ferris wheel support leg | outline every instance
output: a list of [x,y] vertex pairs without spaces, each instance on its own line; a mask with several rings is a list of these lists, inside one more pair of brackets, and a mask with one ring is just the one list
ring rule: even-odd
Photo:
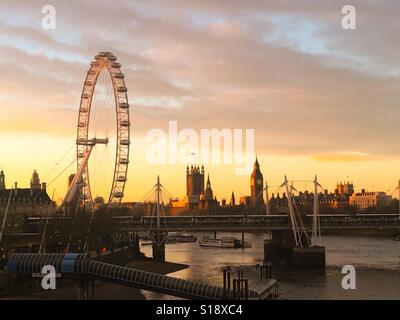
[[76,192],[78,188],[79,181],[81,180],[83,174],[88,162],[88,160],[93,149],[94,145],[91,145],[88,149],[82,162],[80,167],[78,169],[69,187],[65,197],[62,204],[61,203],[61,208],[64,208],[67,204],[71,202],[74,197]]

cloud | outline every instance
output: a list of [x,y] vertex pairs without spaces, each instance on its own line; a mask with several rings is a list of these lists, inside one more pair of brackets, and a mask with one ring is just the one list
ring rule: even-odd
[[369,161],[373,161],[374,159],[367,154],[363,153],[353,152],[331,152],[333,153],[319,154],[318,154],[310,156],[312,159],[323,162],[352,162]]
[[[41,2],[3,1],[3,18],[0,24],[0,86],[0,115],[8,117],[9,121],[0,132],[15,131],[67,135],[74,131],[80,94],[88,64],[97,51],[106,50],[114,52],[122,63],[132,107],[133,133],[141,136],[153,128],[167,126],[169,120],[176,120],[181,128],[255,128],[257,153],[277,155],[305,155],[321,161],[340,159],[363,161],[376,155],[393,156],[400,154],[400,146],[397,142],[399,111],[400,62],[398,37],[400,26],[396,15],[400,4],[394,0],[376,4],[372,1],[354,1],[358,16],[358,30],[346,33],[340,26],[340,2],[302,1],[168,1],[168,5],[161,1],[150,0],[144,5],[139,1],[83,1],[74,5],[61,1],[54,2],[57,12],[57,30],[48,32],[40,28]],[[358,150],[367,156],[337,153],[337,150]]]

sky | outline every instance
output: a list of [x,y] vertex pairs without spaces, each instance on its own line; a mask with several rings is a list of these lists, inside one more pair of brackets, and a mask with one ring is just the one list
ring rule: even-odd
[[[81,90],[90,62],[99,51],[112,51],[122,65],[130,102],[132,144],[125,201],[140,201],[154,183],[158,174],[167,190],[178,198],[185,194],[185,164],[151,164],[146,157],[146,133],[155,128],[167,129],[169,121],[177,121],[179,129],[190,128],[198,132],[203,128],[255,129],[255,149],[264,177],[271,186],[280,185],[286,173],[291,180],[312,180],[316,173],[323,187],[332,191],[337,181],[352,180],[357,190],[364,189],[393,192],[399,178],[400,152],[398,136],[400,84],[399,1],[311,1],[267,0],[239,1],[230,0],[108,1],[22,1],[0,0],[0,164],[5,171],[8,188],[17,180],[20,187],[28,186],[33,169],[38,170],[41,179],[49,184],[50,194],[55,190],[55,201],[62,198],[67,186],[67,176],[76,169],[73,165],[62,171],[75,158],[74,147]],[[235,165],[209,164],[205,168],[210,177],[214,192],[218,198],[229,198],[232,191],[239,197],[250,193],[249,176],[235,174]],[[356,8],[356,30],[343,30],[341,8],[350,3]],[[56,10],[56,30],[42,29],[42,6],[52,4]],[[311,184],[300,184],[297,189],[311,188]]]

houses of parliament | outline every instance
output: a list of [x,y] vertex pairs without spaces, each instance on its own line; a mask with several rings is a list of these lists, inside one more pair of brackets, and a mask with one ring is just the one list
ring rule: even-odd
[[[205,184],[205,171],[204,166],[192,165],[186,167],[186,195],[182,200],[176,199],[170,201],[169,207],[171,215],[187,214],[230,214],[246,212],[252,214],[288,214],[288,204],[285,192],[268,195],[267,188],[257,157],[256,157],[249,183],[250,191],[250,195],[240,197],[237,204],[233,190],[229,203],[224,199],[218,200],[213,192],[210,177],[207,173],[207,180]],[[387,195],[383,192],[368,192],[362,189],[361,193],[355,193],[353,182],[347,181],[343,182],[338,182],[334,192],[328,192],[328,190],[324,190],[318,194],[319,206],[324,213],[335,213],[352,212],[355,210],[377,209],[388,208],[393,205],[393,200],[391,196]],[[312,211],[314,198],[314,193],[307,191],[300,191],[292,196],[299,211],[306,213]]]
[[265,209],[263,193],[264,189],[264,181],[257,158],[254,164],[253,172],[250,177],[250,196],[240,197],[240,200],[238,204],[236,202],[234,192],[232,191],[230,202],[226,204],[226,199],[219,200],[214,196],[212,188],[209,174],[207,174],[207,180],[205,184],[205,171],[204,166],[196,165],[186,166],[186,196],[181,200],[177,199],[171,200],[170,204],[171,214],[180,214],[186,213],[189,211],[199,211],[203,213],[212,213],[223,212],[224,208],[229,210],[243,208],[243,207],[252,208],[254,212],[260,212]]

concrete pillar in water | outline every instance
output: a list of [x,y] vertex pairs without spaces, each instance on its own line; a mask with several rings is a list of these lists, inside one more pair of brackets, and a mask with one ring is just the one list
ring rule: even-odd
[[153,254],[153,260],[159,262],[165,262],[165,242],[167,237],[167,233],[165,232],[158,231],[153,234],[153,242],[152,246]]
[[299,268],[305,267],[308,268],[314,268],[325,269],[325,247],[319,246],[303,246],[305,247],[296,246],[295,240],[291,230],[276,230],[272,232],[272,238],[264,241],[264,260],[267,262],[272,261],[288,267]]
[[135,233],[134,233],[132,242],[131,255],[131,259],[136,259],[140,258],[141,254],[140,252],[139,239],[138,235]]

